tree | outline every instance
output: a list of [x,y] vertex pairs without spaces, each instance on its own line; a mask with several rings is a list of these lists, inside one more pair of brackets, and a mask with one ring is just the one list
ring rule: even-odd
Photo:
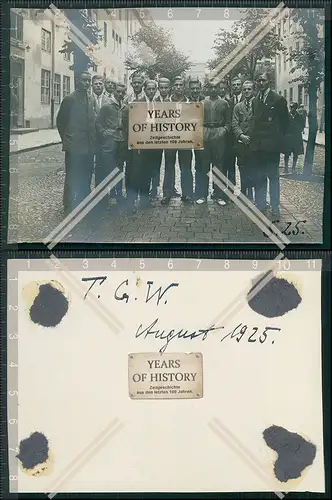
[[146,74],[150,78],[154,79],[160,75],[168,78],[172,81],[177,75],[182,75],[191,68],[192,64],[187,56],[177,49],[172,42],[170,31],[151,22],[148,26],[141,27],[139,31],[130,37],[133,47],[133,51],[128,54],[125,64],[127,69],[134,72],[135,71]]
[[[78,46],[75,42],[68,37],[63,46],[59,51],[61,53],[73,54],[73,63],[69,68],[74,71],[75,81],[79,75],[90,67],[94,67],[96,66],[93,55],[93,47],[97,47],[102,38],[96,20],[93,19],[90,10],[84,9],[64,9],[64,14],[69,21],[91,42],[90,46],[84,44],[84,51],[82,45]],[[90,47],[90,56],[88,55]]]
[[308,120],[309,126],[309,131],[304,162],[303,175],[308,178],[312,175],[316,138],[318,128],[317,111],[317,100],[321,85],[324,80],[324,63],[325,51],[324,26],[324,9],[293,9],[291,13],[293,21],[297,24],[298,28],[294,36],[298,41],[298,49],[293,51],[288,58],[293,62],[291,73],[299,73],[290,82],[300,82],[308,92],[309,106]]
[[[256,27],[260,25],[269,12],[269,9],[260,8],[256,9],[249,8],[239,10],[243,17],[232,24],[231,32],[221,28],[217,33],[213,47],[216,57],[208,62],[208,67],[212,70],[221,62],[247,38],[253,31]],[[240,75],[251,80],[255,79],[256,74],[260,61],[273,58],[275,57],[277,51],[284,50],[281,40],[275,29],[272,28],[253,48],[250,53],[244,56],[232,69],[226,77],[229,83],[232,77]]]

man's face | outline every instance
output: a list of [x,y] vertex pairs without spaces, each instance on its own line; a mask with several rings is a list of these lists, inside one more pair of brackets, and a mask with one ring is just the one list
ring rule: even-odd
[[102,94],[104,87],[104,85],[102,79],[96,79],[92,84],[92,88],[94,93],[98,96],[99,96]]
[[182,96],[184,91],[184,82],[180,80],[176,80],[173,86],[175,95],[178,96]]
[[170,84],[167,82],[160,82],[159,85],[159,91],[162,98],[166,98],[169,95],[170,91]]
[[133,89],[135,93],[136,94],[137,94],[141,93],[143,86],[143,81],[142,79],[138,77],[134,77],[131,84]]
[[112,94],[114,91],[115,86],[113,82],[111,80],[107,79],[105,81],[105,90],[110,94]]
[[145,91],[145,93],[149,100],[152,100],[155,95],[157,88],[155,87],[157,86],[152,83],[148,83],[146,86]]
[[113,94],[114,96],[117,101],[121,101],[124,99],[125,93],[125,86],[123,85],[116,85]]
[[91,84],[91,76],[88,74],[82,74],[79,79],[78,82],[78,89],[81,90],[86,91],[86,93],[89,89]]
[[257,86],[260,91],[264,91],[268,89],[269,83],[268,79],[266,75],[262,75],[257,78]]
[[209,89],[209,95],[212,97],[216,97],[218,94],[218,86],[216,85],[210,84]]
[[201,87],[199,83],[197,82],[192,82],[194,83],[190,83],[189,88],[191,97],[194,99],[197,99],[200,95],[201,91]]
[[219,96],[223,98],[224,96],[225,98],[226,92],[226,86],[224,84],[220,84],[219,87]]
[[237,80],[232,81],[232,88],[233,94],[238,95],[241,93],[241,86],[242,88],[241,80],[237,79]]
[[242,88],[242,93],[246,99],[250,99],[253,95],[253,84],[251,83],[245,83]]

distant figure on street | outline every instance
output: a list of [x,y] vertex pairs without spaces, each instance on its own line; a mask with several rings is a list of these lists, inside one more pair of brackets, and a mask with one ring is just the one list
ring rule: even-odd
[[[206,202],[208,195],[209,179],[208,175],[211,167],[215,166],[225,175],[226,166],[225,149],[227,137],[231,125],[229,105],[225,99],[221,99],[218,94],[219,90],[219,86],[211,82],[208,86],[209,95],[203,100],[204,112],[204,149],[202,152],[202,160],[199,168],[196,172],[197,194],[197,199],[196,203],[200,205]],[[217,184],[213,183],[213,191],[212,196],[220,206],[226,205],[226,194]]]
[[253,124],[253,115],[251,102],[253,97],[254,85],[252,81],[244,81],[242,88],[242,92],[243,100],[234,106],[232,121],[232,129],[236,140],[235,151],[237,158],[237,162],[239,167],[241,184],[241,193],[245,195],[249,200],[253,201],[254,172],[253,155],[250,147]]
[[254,153],[255,167],[255,199],[257,208],[261,211],[266,211],[267,207],[266,194],[267,196],[267,178],[269,181],[270,204],[273,217],[279,217],[280,213],[280,182],[279,173],[280,153],[284,150],[285,136],[288,129],[289,115],[286,100],[282,96],[271,90],[271,80],[270,76],[266,71],[257,76],[258,95],[252,100],[253,118],[253,129],[251,142],[251,146]]
[[284,159],[284,172],[288,175],[288,168],[290,155],[293,154],[292,174],[296,172],[296,167],[298,156],[304,154],[303,141],[302,135],[303,129],[303,117],[298,111],[298,103],[293,102],[290,103],[289,124],[287,133],[286,137],[286,141]]
[[83,72],[78,79],[75,91],[64,98],[60,106],[56,121],[58,130],[62,141],[62,147],[65,152],[65,169],[66,173],[64,191],[64,205],[65,213],[71,212],[90,193],[91,187],[91,179],[93,170],[95,147],[95,120],[94,101],[90,94],[91,76],[89,72]]
[[302,133],[303,133],[306,126],[307,118],[308,114],[303,104],[299,104],[298,108],[298,112],[303,118],[303,129]]
[[[124,83],[116,83],[113,94],[109,101],[103,105],[96,120],[97,142],[101,157],[100,165],[96,166],[96,186],[102,182],[116,167],[122,172],[124,160],[124,136],[122,126],[122,120],[123,102],[126,90]],[[110,191],[110,198],[115,198],[117,204],[121,204],[123,200],[122,187],[122,182],[118,182],[114,188]],[[100,202],[100,207],[106,207],[109,199],[106,195]]]

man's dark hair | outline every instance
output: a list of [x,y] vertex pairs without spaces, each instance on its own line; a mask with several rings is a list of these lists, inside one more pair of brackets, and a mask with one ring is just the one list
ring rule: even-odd
[[268,82],[271,82],[271,75],[269,71],[263,71],[259,73],[258,73],[256,77],[256,81],[257,80],[261,77],[265,76],[267,78]]
[[240,81],[242,84],[242,80],[241,77],[237,76],[235,76],[231,78],[231,83],[233,83],[235,81]]
[[200,87],[202,86],[201,82],[198,77],[192,77],[194,78],[190,78],[188,84],[190,88],[190,85],[193,83],[197,83],[201,86]]
[[113,82],[113,85],[116,87],[114,88],[118,87],[121,87],[126,88],[126,85],[122,82]]
[[138,78],[142,80],[143,83],[144,81],[144,76],[140,73],[134,73],[132,76],[131,74],[130,81],[133,81],[134,78]]
[[180,76],[176,76],[173,81],[173,85],[176,81],[181,81],[184,85],[185,81],[184,77]]
[[160,77],[158,81],[158,85],[160,83],[166,83],[170,84],[171,83],[169,79],[165,77]]
[[87,75],[91,77],[91,73],[89,71],[85,70],[83,71],[79,74],[78,79],[82,79],[80,78],[84,75]]

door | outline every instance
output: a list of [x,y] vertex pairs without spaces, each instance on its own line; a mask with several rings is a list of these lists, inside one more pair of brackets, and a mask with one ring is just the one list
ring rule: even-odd
[[10,73],[10,92],[11,127],[24,128],[24,59],[14,58],[16,59],[11,58]]

